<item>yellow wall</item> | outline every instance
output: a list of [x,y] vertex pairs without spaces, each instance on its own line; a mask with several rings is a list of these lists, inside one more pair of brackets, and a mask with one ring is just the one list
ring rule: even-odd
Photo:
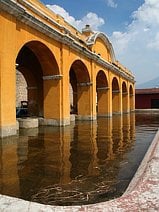
[[[69,74],[72,67],[79,73],[80,83],[84,83],[82,80],[88,81],[89,85],[81,87],[78,84],[78,115],[84,119],[95,119],[97,114],[96,109],[96,97],[97,93],[96,88],[96,78],[99,71],[102,70],[105,74],[108,84],[108,90],[101,95],[99,99],[100,110],[102,114],[111,116],[113,111],[122,113],[122,83],[125,82],[127,86],[128,95],[124,99],[127,112],[134,109],[134,81],[117,74],[110,69],[105,67],[99,63],[97,59],[92,59],[94,54],[100,54],[100,60],[111,62],[112,59],[109,46],[99,37],[97,37],[92,47],[92,58],[87,57],[84,53],[85,50],[90,51],[90,46],[87,47],[86,42],[86,36],[64,21],[64,19],[54,14],[38,1],[29,0],[30,4],[38,10],[46,14],[50,19],[43,17],[38,17],[37,13],[26,6],[26,11],[35,16],[44,23],[62,33],[64,32],[64,28],[58,26],[59,22],[63,26],[68,29],[70,38],[75,40],[79,45],[83,45],[83,51],[70,47],[72,46],[64,42],[58,41],[44,33],[15,18],[15,16],[1,10],[0,22],[1,26],[0,39],[1,39],[0,58],[0,127],[2,128],[16,125],[16,60],[21,51],[24,47],[33,53],[39,62],[42,72],[42,76],[49,76],[58,75],[63,76],[59,79],[49,80],[38,80],[38,83],[43,82],[39,88],[42,89],[43,97],[39,97],[42,102],[41,104],[43,108],[43,117],[46,119],[53,119],[64,124],[65,120],[69,125],[70,115],[69,82],[70,79]],[[112,92],[112,80],[115,76],[118,80],[120,93],[116,97]],[[126,69],[116,63],[116,66],[127,76],[132,76],[132,74]],[[39,70],[34,70],[37,77],[39,76]],[[133,91],[133,95],[130,95],[130,84]],[[114,97],[115,106],[112,107],[112,101]],[[50,20],[54,20],[57,24],[53,24]],[[77,61],[79,61],[79,65],[74,65]]]

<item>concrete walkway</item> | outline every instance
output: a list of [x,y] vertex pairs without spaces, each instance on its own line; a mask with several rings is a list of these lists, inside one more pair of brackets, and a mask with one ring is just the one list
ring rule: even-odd
[[134,211],[132,212],[145,211],[150,212],[159,211],[159,130],[155,136],[150,147],[130,184],[125,193],[119,198],[105,202],[96,204],[89,205],[75,206],[54,206],[44,205],[23,200],[2,195],[0,195],[0,211],[9,212],[58,212],[87,212],[85,211],[92,212],[121,212],[119,211],[125,212],[129,212]]

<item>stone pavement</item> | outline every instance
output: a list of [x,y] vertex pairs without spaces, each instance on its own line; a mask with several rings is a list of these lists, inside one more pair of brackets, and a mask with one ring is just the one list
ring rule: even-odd
[[159,131],[158,131],[149,148],[143,160],[129,186],[126,191],[121,197],[105,202],[90,205],[72,206],[56,206],[44,205],[37,203],[30,202],[16,198],[11,197],[3,195],[0,195],[0,211],[9,212],[68,212],[110,212],[137,212],[143,211],[150,212],[159,211]]

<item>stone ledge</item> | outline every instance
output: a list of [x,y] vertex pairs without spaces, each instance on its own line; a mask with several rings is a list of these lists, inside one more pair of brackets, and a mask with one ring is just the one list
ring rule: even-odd
[[43,118],[39,118],[39,125],[44,126],[65,126],[70,125],[70,118],[60,119],[62,120],[54,119],[49,119]]
[[22,211],[33,212],[31,211],[37,212],[43,211],[47,212],[51,211],[58,212],[77,212],[81,211],[96,212],[117,212],[121,211],[125,212],[138,211],[159,211],[159,167],[158,169],[159,163],[159,131],[158,131],[149,148],[145,156],[134,177],[128,187],[125,193],[120,197],[116,199],[105,202],[90,205],[74,206],[54,206],[44,205],[37,203],[30,202],[16,198],[11,197],[3,195],[0,195],[0,210],[5,212],[6,211]]
[[75,114],[71,114],[70,117],[70,122],[74,122],[76,118],[76,115]]
[[159,113],[159,109],[135,109],[135,112],[138,113],[150,113],[152,114],[155,113],[153,114],[157,113],[158,114]]
[[19,128],[26,128],[24,129],[31,128],[37,128],[39,125],[38,118],[30,118],[26,117],[28,118],[19,118],[17,119],[19,123]]
[[93,120],[91,121],[96,120],[96,116],[86,115],[76,115],[76,120],[84,121],[88,121]]
[[108,113],[106,114],[97,114],[97,117],[105,117],[109,118],[112,117],[112,113]]
[[17,122],[15,125],[3,126],[0,127],[0,138],[6,137],[9,136],[16,135],[17,133],[17,126],[18,128]]

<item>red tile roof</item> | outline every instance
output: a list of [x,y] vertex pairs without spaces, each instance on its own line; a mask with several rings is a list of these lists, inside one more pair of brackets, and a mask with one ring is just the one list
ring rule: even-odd
[[135,94],[154,94],[155,92],[155,94],[158,93],[159,93],[159,88],[149,88],[145,89],[137,89],[135,90]]

